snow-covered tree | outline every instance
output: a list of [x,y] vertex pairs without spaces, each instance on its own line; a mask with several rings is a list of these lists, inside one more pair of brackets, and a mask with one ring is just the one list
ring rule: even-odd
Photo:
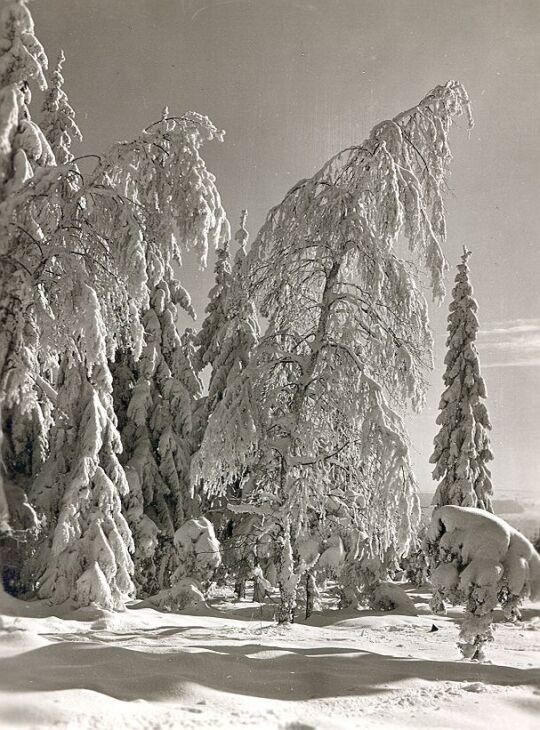
[[[11,526],[17,533],[36,526],[36,515],[28,500],[28,491],[31,478],[45,458],[47,447],[47,435],[50,424],[51,403],[46,385],[42,379],[43,363],[40,359],[37,316],[34,306],[35,292],[32,274],[32,262],[35,257],[35,245],[25,231],[25,215],[13,213],[20,201],[19,195],[25,184],[39,169],[54,163],[54,156],[40,128],[30,117],[31,87],[45,90],[47,61],[42,47],[35,35],[33,22],[25,2],[9,2],[4,4],[0,16],[0,425],[3,433],[1,455],[4,472],[4,493],[10,514]],[[21,563],[20,542],[11,540],[14,534],[11,530],[1,547],[2,563]]]
[[47,275],[36,286],[53,316],[40,322],[40,345],[48,360],[56,364],[54,425],[51,430],[49,455],[34,480],[32,499],[42,520],[42,529],[27,567],[41,596],[57,603],[70,599],[81,606],[92,602],[108,608],[119,608],[133,593],[131,552],[133,548],[132,536],[122,513],[121,499],[128,491],[126,476],[117,457],[122,448],[113,408],[111,376],[108,363],[119,345],[126,343],[140,353],[142,333],[135,314],[146,300],[145,280],[134,283],[133,271],[140,269],[139,225],[134,206],[116,196],[109,184],[102,160],[86,177],[69,161],[70,153],[66,147],[67,164],[51,170],[35,188],[29,184],[24,203],[45,262]]
[[164,588],[156,595],[151,598],[151,604],[160,608],[180,610],[203,601],[214,578],[217,569],[221,563],[220,545],[216,538],[212,524],[204,517],[188,519],[174,534],[174,544],[177,555],[177,567],[172,576],[169,588]]
[[95,290],[82,280],[71,292],[74,317],[83,315],[78,352],[63,362],[58,390],[57,415],[51,438],[51,453],[36,480],[36,504],[45,517],[45,536],[37,555],[39,595],[59,604],[71,598],[79,605],[97,604],[109,609],[120,608],[133,593],[131,552],[133,548],[131,533],[122,513],[120,498],[129,492],[126,477],[117,456],[121,449],[112,400],[112,380],[108,366],[105,328]]
[[48,90],[44,98],[41,115],[41,127],[54,153],[57,164],[62,165],[72,161],[73,157],[71,147],[74,140],[82,141],[82,135],[75,118],[75,112],[70,104],[64,88],[64,79],[62,72],[65,56],[63,51],[61,51],[55,68],[49,78]]
[[[202,429],[200,435],[199,448],[193,459],[193,473],[197,472],[197,464],[205,460],[214,458],[214,444],[211,430],[206,434],[207,427],[220,403],[229,397],[227,388],[238,380],[239,375],[248,366],[258,342],[260,332],[254,303],[248,289],[247,250],[249,235],[246,227],[247,211],[243,210],[240,219],[240,226],[234,237],[238,245],[231,267],[229,241],[219,249],[215,269],[215,284],[210,293],[210,300],[206,308],[207,315],[197,336],[197,361],[199,370],[209,365],[210,370],[207,396],[200,403]],[[225,487],[223,497],[210,501],[212,508],[211,518],[220,538],[224,537],[226,543],[223,547],[225,557],[222,569],[234,573],[237,592],[241,598],[245,592],[245,583],[257,561],[255,556],[257,539],[246,541],[247,522],[240,514],[233,517],[226,507],[227,498],[239,498],[241,478],[236,478]],[[247,518],[251,526],[252,518]]]
[[468,98],[461,84],[452,81],[431,91],[417,106],[377,126],[362,145],[352,147],[335,156],[314,176],[295,185],[280,205],[271,210],[252,248],[249,265],[251,289],[269,326],[252,360],[231,385],[214,415],[211,433],[215,458],[200,463],[198,473],[211,493],[220,493],[225,483],[242,475],[248,465],[256,484],[242,508],[278,525],[280,550],[278,575],[281,597],[278,621],[293,621],[298,582],[306,567],[295,546],[313,511],[324,521],[329,497],[347,503],[349,490],[361,497],[366,510],[360,524],[372,539],[374,553],[382,557],[391,546],[398,554],[406,550],[419,513],[404,429],[398,411],[407,402],[416,407],[423,402],[426,369],[430,365],[431,345],[426,305],[413,264],[397,256],[398,237],[404,236],[418,265],[428,272],[435,297],[444,294],[443,277],[446,266],[441,247],[445,237],[443,189],[450,158],[447,135],[454,117],[469,112]]
[[196,342],[197,347],[196,364],[197,369],[200,373],[207,365],[211,365],[217,356],[220,348],[219,336],[227,320],[227,298],[229,294],[231,282],[230,241],[225,240],[216,251],[216,260],[214,268],[215,282],[209,293],[209,301],[205,309],[206,316],[201,325]]
[[197,336],[197,366],[200,371],[208,364],[211,368],[206,405],[207,418],[210,418],[217,405],[223,398],[227,383],[246,367],[257,344],[259,336],[259,328],[254,304],[248,289],[246,261],[249,236],[246,226],[247,211],[242,211],[239,230],[234,236],[239,245],[232,268],[230,262],[229,242],[225,242],[218,252],[215,270],[215,284],[209,294],[210,300],[206,309],[207,315]]
[[[24,2],[11,4],[4,10],[5,35],[0,62],[3,83],[4,123],[4,188],[0,203],[0,223],[5,253],[2,284],[6,320],[0,348],[2,413],[7,434],[8,455],[17,454],[16,444],[23,441],[25,414],[32,413],[32,428],[25,440],[34,448],[18,450],[32,455],[32,505],[41,519],[42,531],[24,567],[33,582],[37,581],[41,594],[58,602],[70,597],[81,603],[94,601],[110,607],[117,606],[131,593],[131,537],[121,513],[120,496],[127,485],[116,455],[120,448],[111,398],[111,381],[107,360],[120,342],[129,341],[134,349],[141,333],[134,313],[145,297],[144,281],[133,287],[133,268],[137,268],[137,222],[132,204],[119,198],[108,184],[101,159],[85,177],[71,161],[70,140],[78,131],[58,74],[53,79],[53,88],[45,97],[45,124],[63,164],[59,165],[42,129],[30,121],[28,80],[34,79],[45,89],[46,56],[33,33],[33,22]],[[54,404],[54,419],[43,423],[44,404]],[[12,473],[24,470],[11,458]],[[10,415],[10,408],[19,418],[18,424]]]
[[471,252],[464,250],[452,293],[448,323],[447,353],[445,359],[446,370],[443,376],[445,388],[441,398],[437,420],[440,429],[434,440],[434,451],[429,462],[435,464],[433,479],[440,480],[434,498],[434,504],[438,506],[449,504],[467,507],[480,507],[492,513],[492,486],[490,472],[487,463],[494,458],[490,447],[489,432],[491,426],[485,402],[487,396],[485,383],[481,375],[478,353],[475,344],[478,330],[477,305],[469,279],[468,260]]
[[135,142],[118,144],[113,152],[110,179],[117,189],[141,206],[142,236],[150,303],[141,316],[146,340],[139,360],[128,350],[119,351],[114,368],[115,396],[124,447],[123,461],[130,486],[129,496],[125,500],[127,517],[135,538],[135,578],[140,594],[149,594],[167,587],[179,560],[173,541],[174,532],[198,510],[189,480],[191,457],[197,446],[204,416],[200,412],[202,386],[194,362],[195,355],[193,335],[190,331],[180,334],[177,321],[179,307],[194,316],[188,292],[181,286],[178,275],[183,253],[192,248],[197,250],[202,261],[206,260],[208,247],[228,238],[228,226],[213,175],[209,173],[199,151],[203,143],[221,135],[207,118],[192,113],[172,118],[165,109],[162,119],[148,128]]
[[433,587],[432,607],[439,612],[444,610],[444,601],[465,606],[467,615],[461,625],[458,645],[466,658],[480,660],[484,658],[484,644],[493,640],[494,609],[500,604],[508,620],[519,618],[519,608],[523,600],[529,596],[533,600],[540,598],[540,558],[529,540],[500,518],[481,509],[446,505],[434,510],[427,537],[427,547],[433,570],[431,576]]

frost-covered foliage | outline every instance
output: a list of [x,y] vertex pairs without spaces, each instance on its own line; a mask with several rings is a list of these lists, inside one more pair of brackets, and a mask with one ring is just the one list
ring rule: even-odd
[[492,623],[495,608],[500,605],[508,619],[519,618],[519,607],[523,599],[530,596],[534,600],[540,598],[540,558],[530,541],[503,520],[481,509],[447,505],[434,510],[427,537],[428,553],[432,562],[433,608],[437,611],[444,611],[444,601],[466,606],[466,616],[461,627],[459,645],[464,657],[482,660],[484,643],[494,640]]
[[445,237],[443,187],[451,157],[446,138],[454,117],[470,112],[467,96],[461,84],[451,82],[432,91],[415,107],[377,126],[362,145],[351,147],[330,160],[312,178],[299,182],[278,206],[270,211],[249,256],[250,287],[268,327],[251,361],[227,389],[224,407],[214,413],[215,457],[200,464],[198,475],[204,479],[210,493],[220,493],[225,482],[242,477],[248,464],[257,483],[249,498],[250,505],[267,504],[281,534],[280,582],[282,597],[281,621],[293,619],[299,562],[294,548],[312,510],[324,519],[326,498],[333,489],[339,501],[348,490],[360,492],[366,504],[365,518],[358,523],[373,537],[374,549],[382,556],[390,545],[404,552],[420,514],[403,425],[397,410],[407,403],[419,407],[425,392],[425,373],[431,362],[431,338],[427,321],[427,308],[413,265],[395,254],[400,235],[407,239],[412,257],[429,274],[435,297],[444,294],[443,277],[446,266],[441,247]]
[[487,462],[493,459],[489,439],[490,421],[484,401],[487,395],[484,381],[480,373],[479,357],[475,344],[479,325],[476,313],[478,308],[469,279],[468,259],[471,253],[465,250],[456,276],[448,320],[447,354],[445,358],[446,369],[443,377],[445,388],[441,398],[437,420],[440,430],[434,440],[434,451],[430,460],[435,466],[433,478],[440,481],[434,499],[436,505],[452,504],[467,507],[479,507],[491,512],[492,483]]
[[198,446],[205,419],[201,402],[202,386],[194,361],[196,357],[193,333],[189,330],[181,336],[177,324],[179,307],[194,316],[188,292],[181,285],[177,272],[182,262],[182,253],[194,247],[205,261],[209,246],[228,238],[228,226],[213,176],[207,170],[199,151],[204,141],[221,136],[208,119],[192,113],[179,117],[169,117],[166,109],[161,120],[147,128],[135,142],[116,145],[110,157],[109,179],[116,189],[139,205],[142,224],[140,245],[145,267],[149,301],[141,316],[145,335],[140,360],[126,349],[119,353],[114,369],[115,395],[124,447],[123,461],[131,490],[125,502],[127,517],[135,538],[135,578],[139,592],[144,595],[167,587],[177,564],[173,540],[175,530],[198,511],[189,482],[191,456]]

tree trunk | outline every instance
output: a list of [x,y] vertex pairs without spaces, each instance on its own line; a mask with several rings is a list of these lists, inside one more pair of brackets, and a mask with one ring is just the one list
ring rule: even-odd
[[236,579],[235,586],[235,593],[238,600],[245,598],[246,592],[246,581],[244,577]]
[[306,575],[306,611],[305,618],[308,619],[312,614],[314,610],[319,610],[318,597],[319,599],[319,593],[316,582],[315,576],[310,571]]
[[297,587],[299,578],[294,571],[294,563],[291,539],[290,524],[288,517],[284,519],[283,534],[281,541],[279,563],[278,579],[280,594],[280,603],[277,615],[277,622],[280,624],[288,624],[294,622],[295,615]]
[[281,587],[280,602],[277,613],[277,624],[289,624],[294,623],[295,616],[296,598],[295,592],[288,591]]
[[266,591],[261,582],[257,576],[255,576],[254,579],[253,597],[253,601],[261,603],[265,601],[266,595]]

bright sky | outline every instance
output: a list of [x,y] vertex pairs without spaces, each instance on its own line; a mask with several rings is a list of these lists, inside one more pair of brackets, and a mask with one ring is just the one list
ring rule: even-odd
[[[365,138],[374,124],[414,104],[431,88],[452,78],[462,81],[471,96],[476,125],[469,139],[463,122],[452,132],[451,143],[455,156],[448,209],[448,241],[445,253],[451,264],[449,289],[463,243],[474,252],[470,263],[482,330],[480,341],[481,360],[489,394],[488,407],[493,421],[494,483],[497,495],[539,495],[540,455],[540,249],[537,238],[540,182],[540,102],[540,1],[534,0],[91,0],[40,0],[31,6],[38,34],[52,62],[61,47],[66,51],[66,88],[85,137],[82,152],[99,152],[118,139],[130,139],[157,117],[166,103],[173,114],[191,110],[202,112],[227,131],[224,143],[209,146],[204,155],[215,174],[234,230],[241,208],[247,207],[253,237],[267,212],[298,179],[310,176],[333,152]],[[437,366],[426,410],[412,421],[413,457],[422,492],[434,489],[428,464],[440,391],[448,299],[431,317],[436,337]],[[193,292],[195,305],[202,312],[212,273],[198,274],[189,265],[184,283]]]

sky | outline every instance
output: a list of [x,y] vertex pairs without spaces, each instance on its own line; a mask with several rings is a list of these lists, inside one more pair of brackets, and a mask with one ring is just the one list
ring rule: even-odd
[[[37,33],[51,60],[64,48],[66,88],[85,138],[76,152],[100,152],[117,140],[133,138],[168,106],[173,115],[192,110],[208,115],[226,134],[224,143],[210,143],[203,154],[216,179],[234,231],[242,208],[249,210],[248,226],[254,238],[269,208],[278,203],[297,180],[310,176],[334,153],[366,138],[374,125],[417,103],[432,87],[455,78],[464,84],[472,101],[475,127],[469,136],[464,120],[454,126],[450,139],[454,159],[447,203],[449,291],[463,245],[472,250],[470,265],[481,326],[478,343],[492,421],[493,477],[496,496],[540,496],[540,252],[537,223],[540,206],[540,101],[540,0],[91,0],[38,0],[31,5]],[[440,307],[430,307],[435,340],[435,366],[425,410],[409,420],[412,457],[421,491],[435,490],[428,462],[441,390],[448,297]],[[212,279],[212,256],[209,269],[200,273],[188,259],[182,276],[201,315]]]

